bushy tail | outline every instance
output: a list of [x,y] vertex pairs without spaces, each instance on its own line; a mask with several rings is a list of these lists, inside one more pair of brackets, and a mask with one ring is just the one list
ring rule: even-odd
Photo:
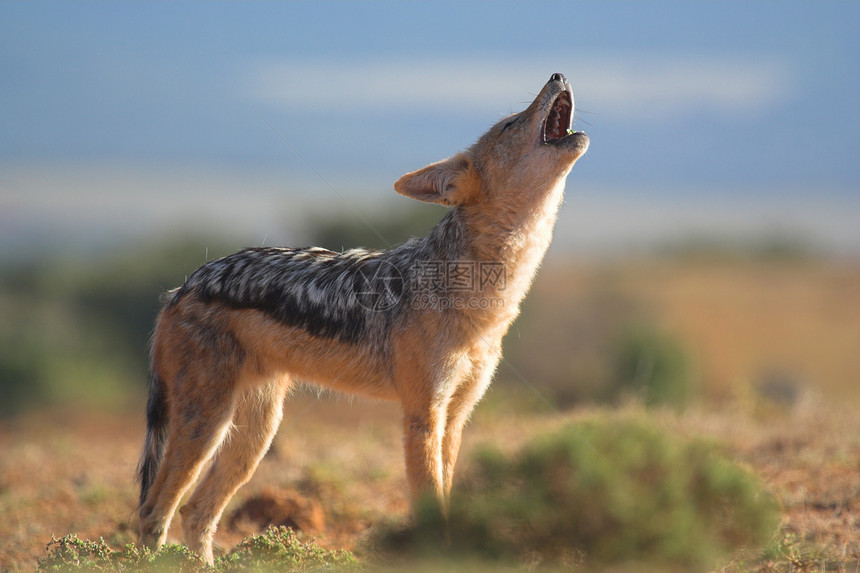
[[166,396],[163,382],[152,368],[150,375],[150,384],[146,415],[147,419],[147,428],[145,441],[138,467],[138,479],[141,487],[139,503],[141,506],[145,502],[148,492],[154,481],[162,459],[164,448],[167,438],[167,409]]

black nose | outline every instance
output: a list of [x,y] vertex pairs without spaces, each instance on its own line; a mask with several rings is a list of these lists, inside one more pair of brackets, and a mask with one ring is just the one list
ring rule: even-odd
[[550,81],[560,81],[562,82],[567,81],[566,80],[563,74],[557,73],[555,73],[551,76]]

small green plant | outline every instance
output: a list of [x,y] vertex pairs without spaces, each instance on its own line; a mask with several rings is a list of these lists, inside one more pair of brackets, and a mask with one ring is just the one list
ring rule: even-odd
[[271,527],[261,535],[246,538],[229,553],[217,559],[213,567],[208,566],[196,553],[181,545],[166,545],[156,552],[130,544],[121,550],[113,550],[101,537],[97,542],[78,539],[76,535],[68,535],[58,539],[53,538],[47,547],[48,555],[38,560],[38,572],[67,572],[76,571],[99,572],[174,572],[178,573],[260,571],[297,572],[357,569],[358,565],[352,554],[344,550],[329,551],[309,542],[300,540],[296,533],[286,527]]
[[[712,567],[743,546],[761,547],[773,535],[779,519],[776,503],[753,476],[703,442],[684,440],[668,434],[643,417],[626,415],[598,417],[532,441],[512,458],[489,446],[476,453],[467,482],[455,487],[450,510],[450,545],[453,553],[504,562],[536,561],[561,565],[580,554],[591,567],[637,562],[694,570]],[[414,527],[390,534],[388,548],[422,554],[444,553],[440,532],[445,531],[444,521],[430,505],[420,510]]]
[[38,571],[67,571],[71,570],[90,571],[114,571],[118,569],[117,552],[110,548],[102,538],[97,541],[84,540],[78,539],[76,535],[67,535],[59,539],[53,537],[46,547],[48,555],[38,560]]
[[855,557],[845,548],[841,551],[831,547],[823,547],[814,545],[797,533],[789,530],[783,530],[768,546],[761,554],[741,564],[737,571],[749,570],[749,565],[758,565],[760,569],[777,573],[811,572],[826,571],[855,571],[858,563]]
[[199,556],[183,545],[166,545],[154,553],[146,548],[137,548],[132,543],[119,550],[114,550],[101,537],[97,542],[79,539],[74,533],[58,539],[53,538],[47,546],[48,555],[38,560],[38,572],[55,571],[59,572],[80,571],[95,572],[99,571],[110,572],[130,571],[137,572],[196,572],[210,569]]
[[344,550],[329,551],[309,542],[301,541],[293,530],[282,526],[280,527],[271,527],[261,535],[246,538],[235,549],[225,556],[217,560],[215,566],[220,571],[257,571],[261,570],[282,571],[315,571],[355,569],[358,565],[351,553]]

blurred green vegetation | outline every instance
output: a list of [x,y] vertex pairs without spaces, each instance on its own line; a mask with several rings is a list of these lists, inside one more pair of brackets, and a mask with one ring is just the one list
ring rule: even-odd
[[158,308],[161,293],[182,283],[185,277],[206,260],[231,252],[235,246],[208,244],[200,240],[183,239],[118,250],[108,255],[85,258],[50,258],[3,269],[0,274],[0,391],[4,398],[0,404],[0,416],[9,416],[32,407],[57,406],[117,407],[144,391],[148,356],[147,344]]
[[[641,563],[687,570],[709,570],[723,563],[741,548],[760,552],[776,532],[780,517],[776,502],[758,479],[706,442],[678,437],[660,428],[651,418],[636,412],[613,415],[601,414],[571,425],[556,434],[538,436],[511,457],[490,445],[478,451],[452,494],[450,524],[451,553],[507,562],[513,561],[563,565],[581,563],[598,568]],[[384,547],[396,554],[438,556],[444,521],[430,499],[418,513],[414,527],[394,528],[382,537]]]
[[[637,300],[618,288],[619,280],[608,272],[582,292],[572,292],[581,285],[566,284],[566,279],[557,279],[559,284],[553,285],[553,292],[544,296],[527,296],[522,306],[522,311],[503,341],[504,358],[528,381],[557,406],[563,408],[586,402],[609,402],[618,397],[609,393],[607,384],[613,375],[612,359],[630,324],[636,320],[645,321],[644,312]],[[503,363],[496,378],[501,380],[512,379]],[[539,273],[537,281],[551,280]]]
[[782,231],[775,231],[761,235],[754,239],[732,239],[718,236],[696,235],[662,245],[657,250],[658,254],[682,260],[706,260],[710,261],[748,259],[775,261],[798,261],[807,260],[822,256],[821,249],[810,239],[800,234]]
[[617,344],[613,361],[614,371],[607,387],[607,395],[620,395],[628,391],[641,402],[648,405],[668,405],[680,410],[689,404],[696,395],[696,382],[688,355],[680,342],[670,335],[656,330],[650,326],[632,327]]
[[374,249],[388,249],[404,242],[413,237],[425,236],[447,211],[447,208],[436,205],[419,203],[409,208],[387,212],[377,211],[370,221],[357,215],[331,217],[321,216],[313,217],[309,225],[309,244],[326,248],[336,251],[341,251],[356,247],[364,247]]
[[497,378],[514,383],[521,377],[531,382],[540,393],[561,409],[585,403],[612,404],[631,399],[653,406],[670,406],[681,409],[695,401],[699,393],[699,384],[693,362],[688,350],[680,339],[661,327],[651,311],[610,267],[590,277],[538,275],[540,296],[527,296],[518,318],[504,340],[505,358],[519,375],[511,377],[503,364]]

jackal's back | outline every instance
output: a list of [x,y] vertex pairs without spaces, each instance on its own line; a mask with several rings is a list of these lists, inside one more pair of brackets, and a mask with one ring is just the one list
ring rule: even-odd
[[403,289],[402,273],[383,257],[383,252],[364,249],[355,249],[341,253],[315,247],[307,248],[250,248],[208,263],[199,268],[172,297],[167,306],[179,304],[186,296],[193,296],[203,302],[219,302],[235,309],[252,309],[257,310],[288,326],[300,328],[315,336],[330,337],[343,342],[354,343],[364,339],[397,311]]

